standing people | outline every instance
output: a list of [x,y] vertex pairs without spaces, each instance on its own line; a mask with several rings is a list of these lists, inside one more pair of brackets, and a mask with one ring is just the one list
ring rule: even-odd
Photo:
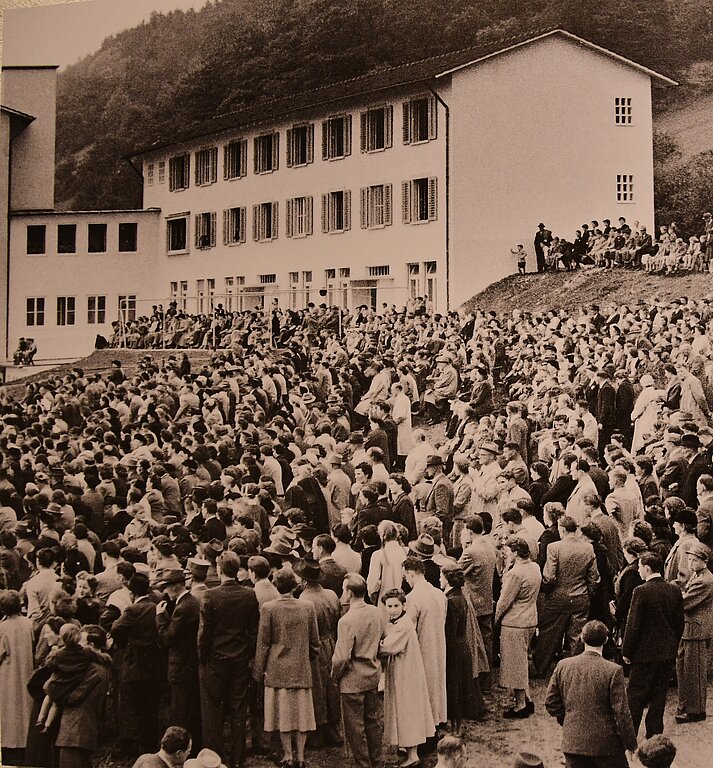
[[236,579],[240,566],[240,558],[230,551],[221,554],[217,560],[217,572],[220,579],[220,585],[206,591],[202,602],[198,638],[199,672],[203,744],[221,755],[225,754],[223,742],[223,723],[225,712],[229,712],[232,738],[231,766],[242,768],[245,762],[246,734],[246,718],[251,661],[254,659],[259,617],[258,602],[253,590],[238,584]]
[[537,264],[537,271],[541,273],[546,271],[545,248],[551,244],[552,240],[552,233],[546,229],[544,223],[540,223],[534,238],[534,246]]
[[381,764],[381,743],[383,734],[381,724],[381,706],[378,688],[381,667],[377,657],[385,626],[385,619],[381,610],[375,606],[366,604],[366,581],[359,574],[349,574],[345,577],[343,588],[349,603],[349,611],[339,620],[336,644],[332,660],[332,675],[339,687],[345,735],[357,768],[378,768]]
[[628,695],[634,728],[637,733],[643,715],[644,709],[648,707],[646,718],[646,738],[663,732],[663,719],[668,685],[672,675],[684,626],[683,598],[679,587],[662,579],[663,562],[658,554],[646,553],[639,558],[639,573],[645,583],[634,589],[622,649],[623,660],[631,665],[628,689]]
[[449,542],[453,523],[453,483],[443,472],[443,460],[440,455],[435,454],[428,457],[425,472],[426,478],[432,482],[431,489],[426,499],[424,507],[426,516],[434,515],[440,519],[443,525],[443,540]]
[[603,658],[602,654],[608,635],[607,627],[599,621],[589,621],[582,630],[584,653],[559,662],[550,681],[545,704],[547,711],[563,726],[562,747],[568,768],[626,768],[629,764],[625,753],[636,750],[636,736],[627,700],[622,667]]

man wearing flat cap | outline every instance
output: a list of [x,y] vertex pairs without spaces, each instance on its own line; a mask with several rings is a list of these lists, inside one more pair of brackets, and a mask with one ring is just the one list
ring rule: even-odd
[[678,723],[686,723],[706,720],[706,697],[708,662],[713,634],[713,575],[708,568],[712,552],[704,543],[693,540],[686,548],[691,575],[683,590],[684,632],[679,646],[676,666],[679,704],[675,718]]
[[171,723],[183,727],[192,735],[194,748],[200,747],[200,701],[198,671],[197,639],[200,616],[200,602],[186,588],[186,579],[183,571],[176,569],[164,572],[162,581],[156,586],[164,592],[167,598],[156,606],[156,622],[160,643],[167,651],[168,657],[167,676],[170,693]]
[[434,454],[427,458],[425,473],[426,478],[433,484],[425,502],[425,515],[434,515],[440,519],[443,524],[443,541],[449,541],[453,524],[453,503],[454,499],[453,482],[443,473],[443,460],[440,455]]

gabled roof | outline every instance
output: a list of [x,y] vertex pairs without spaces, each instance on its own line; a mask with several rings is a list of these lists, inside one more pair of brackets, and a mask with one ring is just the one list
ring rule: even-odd
[[570,41],[639,71],[665,84],[676,85],[674,80],[560,28],[547,28],[512,37],[492,40],[455,51],[411,62],[379,68],[363,75],[325,85],[308,91],[264,101],[227,113],[217,115],[208,121],[190,126],[183,131],[134,152],[130,157],[134,157],[183,142],[220,134],[232,129],[245,129],[252,126],[273,122],[292,114],[316,108],[333,106],[336,113],[340,104],[352,98],[435,81],[459,70],[555,35],[563,36]]

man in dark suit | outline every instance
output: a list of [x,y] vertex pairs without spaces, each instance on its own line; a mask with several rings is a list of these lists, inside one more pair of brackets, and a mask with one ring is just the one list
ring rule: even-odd
[[602,653],[609,632],[603,622],[591,621],[583,627],[581,636],[585,649],[583,654],[559,661],[551,678],[545,703],[546,709],[563,726],[562,747],[568,768],[624,768],[628,765],[626,751],[633,752],[638,744],[627,700],[622,667],[603,658]]
[[168,597],[156,607],[156,620],[158,633],[161,644],[168,651],[168,678],[171,706],[171,723],[185,729],[192,735],[194,753],[201,749],[200,724],[201,724],[197,642],[200,614],[200,602],[186,589],[184,572],[180,569],[166,572],[160,586]]
[[605,368],[597,372],[596,379],[598,386],[596,416],[600,426],[599,445],[600,457],[604,455],[604,450],[609,443],[612,435],[616,428],[617,420],[615,402],[616,404],[616,392],[612,382],[613,366],[605,366]]
[[322,572],[320,583],[323,588],[332,590],[341,598],[342,594],[344,578],[347,572],[345,568],[337,563],[332,556],[336,548],[336,543],[333,538],[327,534],[321,534],[313,540],[312,556],[320,565]]
[[217,569],[221,584],[206,591],[201,606],[198,636],[198,651],[203,744],[223,756],[227,755],[223,743],[223,722],[225,709],[229,711],[232,740],[230,768],[242,768],[245,762],[248,689],[251,677],[249,667],[255,653],[259,615],[258,602],[253,590],[238,584],[236,580],[241,561],[233,551],[221,553],[217,561]]
[[534,238],[534,246],[536,255],[537,271],[541,273],[546,271],[546,264],[544,248],[552,243],[552,235],[551,231],[546,229],[544,223],[540,223]]
[[128,585],[134,601],[112,625],[111,634],[116,647],[125,649],[121,666],[121,686],[127,714],[126,741],[133,757],[156,750],[159,740],[159,721],[158,716],[162,682],[165,676],[164,654],[160,647],[156,625],[156,605],[149,597],[150,589],[148,575],[137,573],[130,578]]
[[453,503],[454,499],[453,482],[443,473],[443,458],[439,455],[435,454],[428,457],[424,475],[432,484],[425,503],[425,515],[435,515],[443,523],[443,541],[449,541],[453,525]]
[[684,626],[683,600],[680,588],[662,578],[663,563],[659,555],[648,552],[639,559],[639,573],[644,583],[634,589],[621,652],[625,662],[631,664],[628,694],[634,728],[638,731],[644,710],[648,706],[646,718],[646,738],[663,732],[663,719],[668,685],[671,678]]

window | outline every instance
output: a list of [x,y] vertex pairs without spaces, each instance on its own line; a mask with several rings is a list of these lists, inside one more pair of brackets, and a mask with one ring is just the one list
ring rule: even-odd
[[349,190],[341,190],[322,195],[322,231],[325,233],[333,233],[346,231],[350,229],[351,225],[351,194]]
[[206,249],[216,246],[216,212],[206,212],[195,215],[194,224],[195,247],[199,249]]
[[167,220],[167,252],[183,252],[187,251],[187,227],[188,219],[186,215]]
[[107,224],[88,224],[88,253],[102,253],[106,252],[107,240]]
[[57,226],[57,236],[58,240],[57,245],[57,252],[60,254],[71,254],[76,253],[76,224],[65,224]]
[[339,277],[342,278],[350,278],[351,274],[351,272],[350,268],[340,268],[339,271]]
[[136,295],[118,295],[118,315],[120,320],[124,322],[136,320]]
[[329,269],[325,270],[325,276],[326,280],[332,280],[336,278],[336,269],[331,268],[333,269]]
[[179,306],[184,312],[187,308],[188,286],[188,281],[181,281],[179,285]]
[[74,325],[75,323],[75,297],[57,297],[57,326]]
[[169,163],[169,191],[179,191],[188,188],[190,175],[190,154],[184,154],[170,158]]
[[632,101],[631,97],[615,97],[615,123],[618,125],[632,125]]
[[233,312],[234,285],[234,281],[233,277],[226,277],[224,280],[225,304],[225,309],[229,312]]
[[165,184],[165,169],[166,165],[165,161],[159,161],[158,166],[158,184]]
[[322,123],[322,154],[323,160],[329,160],[342,158],[351,155],[351,115],[343,115],[330,118]]
[[247,175],[247,140],[234,140],[225,145],[224,150],[224,179],[229,180],[243,177]]
[[368,273],[369,277],[388,277],[390,273],[390,267],[387,265],[383,265],[381,266],[372,266],[368,267]]
[[137,245],[138,227],[137,223],[119,223],[119,252],[137,252]]
[[287,200],[286,209],[286,237],[303,237],[313,234],[313,199],[310,195],[309,197],[298,197]]
[[420,263],[411,263],[407,265],[408,267],[408,277],[409,295],[412,300],[421,295],[420,284],[421,286],[420,277]]
[[104,324],[106,321],[106,296],[89,296],[87,302],[87,320],[88,324]]
[[634,201],[633,194],[633,175],[629,174],[617,174],[616,181],[616,200],[620,203],[630,203]]
[[287,130],[287,167],[295,167],[313,163],[314,131],[314,124],[294,126]]
[[147,186],[152,186],[154,183],[154,175],[155,163],[148,163],[146,173],[146,182]]
[[212,147],[196,152],[195,182],[197,186],[208,185],[217,182],[217,174],[218,152],[217,147]]
[[272,172],[277,170],[279,166],[279,133],[272,133],[255,137],[254,142],[254,173],[259,174]]
[[276,274],[263,274],[259,276],[259,282],[262,284],[276,284]]
[[176,302],[177,304],[178,294],[178,282],[170,282],[170,299],[171,303]]
[[245,243],[246,237],[246,207],[237,207],[229,209],[223,211],[223,244],[226,245]]
[[46,225],[27,225],[27,254],[34,255],[46,253]]
[[205,279],[201,279],[196,281],[197,310],[196,308],[197,314],[204,314],[205,310]]
[[409,144],[426,142],[437,138],[437,106],[436,99],[432,96],[413,99],[403,103],[403,144]]
[[404,223],[418,223],[436,220],[437,216],[437,178],[419,178],[403,182],[402,187],[402,219]]
[[392,146],[392,125],[393,109],[391,105],[366,111],[361,113],[360,130],[360,145],[362,153],[379,151]]
[[360,220],[362,229],[371,228],[379,228],[392,225],[392,184],[376,185],[361,189]]
[[277,238],[278,234],[278,202],[267,202],[253,206],[253,240],[258,241],[269,241]]
[[43,326],[45,317],[45,297],[35,297],[26,299],[26,326]]
[[215,304],[214,300],[215,298],[215,279],[207,279],[206,284],[207,282],[208,306],[208,311],[211,312],[213,311]]

